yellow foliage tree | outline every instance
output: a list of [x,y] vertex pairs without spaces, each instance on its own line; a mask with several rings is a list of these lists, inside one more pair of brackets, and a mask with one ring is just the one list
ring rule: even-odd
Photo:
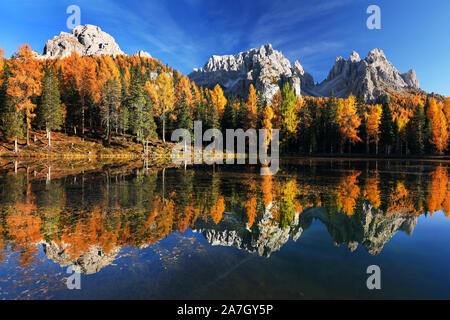
[[157,97],[155,103],[155,110],[157,115],[162,118],[163,124],[163,140],[165,143],[165,133],[166,113],[172,111],[174,107],[175,98],[174,93],[173,79],[166,73],[164,72],[159,74],[156,81],[157,91]]
[[342,210],[346,214],[349,216],[353,215],[356,204],[356,201],[360,194],[360,189],[357,184],[358,180],[357,179],[361,172],[359,171],[354,171],[347,176],[343,177],[337,187],[335,192],[336,196],[336,201],[338,210]]
[[223,196],[219,196],[216,202],[212,207],[210,211],[211,216],[215,224],[218,224],[222,218],[223,214],[223,213],[225,210],[225,203],[224,198]]
[[448,133],[448,125],[446,117],[443,111],[443,107],[444,107],[442,103],[437,104],[436,100],[433,98],[429,100],[431,101],[427,112],[427,115],[431,122],[432,128],[432,135],[430,143],[433,144],[437,151],[441,154],[447,149],[449,136]]
[[357,113],[357,107],[356,100],[355,96],[351,95],[345,100],[339,99],[338,103],[337,114],[337,122],[339,126],[339,130],[341,137],[344,142],[348,141],[350,150],[351,152],[351,144],[362,141],[358,136],[358,128],[361,124],[361,120]]
[[379,128],[381,121],[382,109],[381,105],[377,104],[375,105],[369,105],[367,109],[368,109],[367,114],[366,112],[367,124],[367,133],[370,139],[374,142],[375,142],[376,148],[376,154],[378,154],[378,150],[379,136],[380,132]]
[[219,122],[220,121],[222,120],[225,106],[226,106],[227,100],[224,95],[223,91],[220,85],[216,84],[215,88],[210,92],[211,96],[211,99],[213,104],[217,110],[219,118]]
[[180,101],[184,94],[185,98],[185,102],[188,106],[192,107],[193,105],[193,95],[191,89],[191,83],[188,77],[182,77],[178,83],[175,89],[175,101],[178,102]]
[[257,96],[256,91],[252,83],[249,88],[249,92],[246,104],[247,110],[247,117],[245,125],[245,129],[251,128],[256,129],[257,127],[258,112],[257,111]]

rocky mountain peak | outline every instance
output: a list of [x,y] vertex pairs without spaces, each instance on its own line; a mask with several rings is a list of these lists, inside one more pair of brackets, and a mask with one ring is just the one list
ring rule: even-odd
[[302,94],[314,96],[329,96],[332,89],[336,97],[347,97],[351,94],[356,95],[361,91],[365,100],[370,103],[381,100],[392,91],[404,93],[408,88],[419,89],[419,82],[413,69],[402,75],[388,60],[384,52],[379,48],[372,49],[363,60],[355,50],[351,53],[348,59],[341,57],[336,58],[335,62],[326,79],[322,82],[316,85],[312,76],[304,70],[301,64],[297,60],[292,67],[289,60],[285,58],[281,52],[274,49],[270,43],[262,46],[258,49],[254,49],[234,55],[212,56],[205,65],[203,69],[196,69],[188,76],[200,86],[213,87],[219,83],[224,89],[225,94],[245,98],[250,84],[254,85],[257,91],[261,91],[266,101],[270,101],[273,96],[285,82],[289,82],[297,94]]
[[367,63],[372,64],[377,62],[380,63],[390,63],[387,59],[384,53],[384,51],[378,48],[376,48],[370,51],[365,59]]
[[254,48],[234,55],[213,55],[206,63],[202,69],[196,69],[189,75],[190,79],[198,85],[211,88],[218,84],[224,89],[225,94],[231,96],[246,98],[250,84],[254,85],[256,90],[261,92],[266,101],[270,101],[283,83],[288,82],[297,94],[301,95],[302,87],[314,81],[311,76],[304,72],[303,68],[298,61],[292,68],[289,61],[281,52],[274,49],[270,43],[262,46],[258,49]]
[[67,249],[71,244],[63,243],[58,244],[53,241],[47,242],[43,241],[42,244],[44,252],[47,258],[59,264],[61,267],[72,266],[72,270],[78,273],[88,274],[95,274],[105,267],[113,263],[121,249],[119,246],[113,247],[107,254],[99,245],[92,245],[84,252],[77,257],[73,257]]
[[341,57],[337,58],[327,78],[313,89],[316,96],[328,96],[332,89],[337,97],[346,97],[351,94],[355,95],[361,91],[365,100],[369,102],[373,102],[378,101],[387,96],[389,91],[404,92],[409,88],[419,89],[419,84],[414,71],[409,72],[401,75],[396,68],[388,61],[384,52],[380,48],[375,48],[368,53],[367,57],[361,60],[360,56],[354,50],[347,61]]
[[356,51],[353,51],[349,58],[350,62],[360,62],[361,60],[360,56],[359,55]]
[[84,56],[115,55],[124,54],[112,36],[102,30],[97,26],[87,24],[83,26],[78,26],[73,29],[72,33],[62,32],[57,36],[52,39],[47,41],[41,58],[64,58],[70,56],[74,51],[79,55]]
[[401,76],[407,85],[411,88],[415,89],[419,89],[420,85],[419,86],[419,81],[417,77],[414,69],[410,69],[408,72],[401,74]]
[[140,57],[148,58],[152,58],[152,57],[148,52],[141,50],[140,50],[136,52],[136,55]]

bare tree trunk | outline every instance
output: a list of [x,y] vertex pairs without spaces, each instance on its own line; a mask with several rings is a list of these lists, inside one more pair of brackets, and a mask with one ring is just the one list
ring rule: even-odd
[[[163,200],[166,198],[165,197],[165,168],[163,168],[162,173],[162,178],[163,194]],[[163,206],[164,205],[164,201],[163,202]]]
[[48,128],[47,130],[48,145],[50,148],[51,146],[51,132]]
[[14,152],[17,153],[18,153],[18,145],[17,138],[15,138],[14,143]]
[[48,165],[48,169],[46,183],[49,184],[47,183],[51,182],[51,165]]
[[163,142],[166,142],[165,137],[165,111],[164,109],[166,108],[163,108]]
[[82,135],[84,138],[85,126],[85,111],[84,109],[86,108],[82,107]]

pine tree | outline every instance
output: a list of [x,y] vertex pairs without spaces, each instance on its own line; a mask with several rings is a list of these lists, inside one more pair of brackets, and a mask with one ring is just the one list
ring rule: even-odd
[[119,112],[120,112],[119,119],[118,129],[122,135],[124,133],[129,129],[129,107],[127,103],[128,101],[128,97],[129,95],[127,82],[125,81],[124,77],[121,77],[121,102]]
[[389,103],[386,99],[382,106],[382,112],[380,129],[381,131],[381,141],[385,148],[385,153],[389,155],[391,144],[392,146],[394,136],[393,127],[393,118]]
[[430,141],[431,141],[432,137],[432,131],[433,131],[431,119],[428,117],[430,105],[430,99],[427,95],[426,101],[424,107],[425,120],[424,135],[424,147],[425,153],[430,153],[433,151],[433,147]]
[[42,93],[40,97],[39,106],[37,114],[37,119],[40,126],[46,128],[48,142],[48,146],[51,146],[51,131],[60,129],[64,121],[63,116],[63,112],[61,102],[60,94],[56,77],[53,71],[47,66],[44,71],[44,76],[42,80]]
[[356,101],[357,105],[357,113],[361,120],[361,124],[359,128],[358,129],[359,135],[364,143],[365,147],[365,152],[369,154],[369,137],[367,133],[367,119],[365,116],[367,109],[362,92],[360,88]]
[[64,99],[64,103],[66,106],[66,126],[72,128],[75,135],[77,135],[77,128],[81,127],[82,117],[82,103],[78,88],[75,79],[71,81],[69,89],[65,93]]
[[219,115],[218,110],[212,102],[211,97],[207,96],[205,108],[206,114],[205,128],[203,129],[218,129],[220,128],[219,119]]
[[324,110],[325,116],[324,115],[325,123],[325,133],[327,138],[329,142],[330,152],[332,153],[337,150],[338,139],[339,131],[338,133],[337,116],[337,102],[332,89],[329,96],[328,102],[325,106],[325,112]]
[[107,80],[103,86],[101,94],[100,103],[100,113],[102,121],[106,132],[105,139],[109,146],[111,143],[111,131],[119,126],[120,111],[119,111],[121,92],[120,88],[116,80]]
[[227,103],[224,110],[224,114],[222,120],[222,130],[224,133],[226,129],[234,129],[236,128],[237,112],[236,107],[237,103],[232,99],[231,98],[227,100]]
[[267,103],[262,92],[263,91],[259,91],[257,97],[257,110],[258,118],[257,125],[259,129],[260,127],[261,129],[264,118],[264,111],[267,105]]
[[135,135],[138,142],[143,144],[144,153],[148,154],[148,140],[156,137],[156,126],[154,121],[152,103],[150,97],[145,95],[143,88],[137,79],[133,79],[130,85],[130,90],[129,88],[130,95],[128,103],[131,111],[131,115],[130,117],[132,130]]
[[192,137],[193,131],[193,121],[189,111],[189,106],[187,105],[186,98],[186,94],[182,92],[181,98],[180,98],[175,106],[174,112],[176,116],[175,125],[174,127],[177,129],[184,129],[188,130],[191,134]]
[[423,154],[425,145],[425,130],[426,118],[423,105],[418,104],[415,109],[411,120],[408,124],[408,128],[409,146],[412,152],[418,154]]
[[393,121],[393,139],[394,149],[395,153],[401,153],[401,139],[398,119],[395,119],[394,123]]
[[238,115],[237,124],[239,128],[244,128],[245,124],[246,124],[248,112],[247,105],[243,99],[241,99],[240,102],[239,110]]

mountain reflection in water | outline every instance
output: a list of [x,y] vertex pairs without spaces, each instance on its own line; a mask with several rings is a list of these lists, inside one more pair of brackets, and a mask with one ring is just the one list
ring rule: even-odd
[[378,255],[395,234],[400,231],[412,236],[420,215],[431,215],[440,210],[449,218],[450,212],[450,183],[447,164],[404,161],[320,161],[298,160],[283,162],[279,174],[272,176],[261,176],[257,167],[197,167],[185,169],[176,168],[157,170],[137,168],[131,171],[112,170],[64,175],[57,178],[35,179],[32,169],[7,172],[0,179],[0,267],[5,257],[17,259],[17,268],[32,268],[42,249],[46,258],[62,267],[72,265],[75,271],[93,275],[116,261],[123,247],[143,249],[174,233],[200,232],[211,246],[230,246],[269,258],[290,240],[302,242],[302,236],[316,219],[325,226],[335,245],[346,245],[351,252],[361,245],[370,255]]

